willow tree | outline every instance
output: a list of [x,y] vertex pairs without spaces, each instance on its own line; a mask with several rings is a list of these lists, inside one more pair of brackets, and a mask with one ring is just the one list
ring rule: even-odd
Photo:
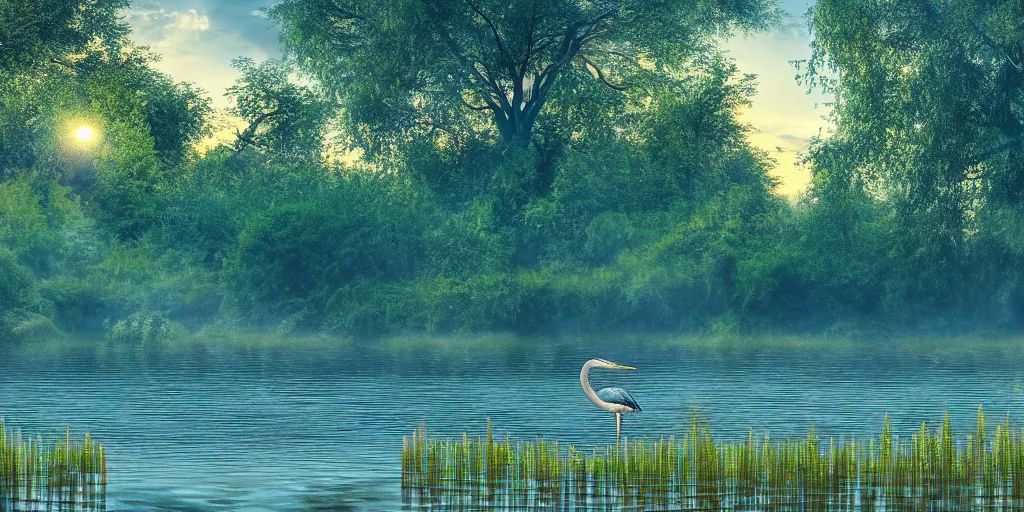
[[[809,73],[838,94],[836,113],[840,134],[853,142],[866,171],[880,171],[892,184],[901,183],[916,189],[963,185],[980,179],[996,179],[998,174],[1020,170],[1004,165],[1024,155],[1024,22],[1024,4],[1019,0],[976,0],[953,2],[938,0],[901,0],[889,2],[866,2],[854,0],[820,0],[813,10],[814,54]],[[818,73],[825,67],[835,71],[833,78]],[[1023,181],[1014,185],[1017,194],[1024,193]],[[901,176],[897,173],[921,171],[913,176]]]
[[[812,11],[813,55],[807,77],[835,92],[836,133],[810,154],[818,172],[830,175],[816,179],[820,199],[852,198],[864,192],[885,206],[892,237],[889,252],[895,261],[886,289],[903,297],[893,302],[915,307],[932,301],[934,307],[987,307],[991,300],[1006,300],[1003,285],[1020,281],[1006,272],[1024,251],[1024,238],[1019,237],[1024,216],[1024,84],[1024,4],[1019,0],[898,0],[882,2],[855,0],[819,0]],[[1003,241],[984,240],[999,230],[1015,234]],[[1007,242],[1019,256],[1001,253]]]
[[489,124],[506,144],[530,145],[536,125],[554,91],[568,74],[582,75],[616,91],[642,85],[710,45],[712,37],[725,35],[735,30],[765,29],[778,19],[779,11],[774,0],[591,0],[285,0],[270,10],[271,17],[281,23],[284,49],[340,99],[355,129],[374,134],[418,128],[452,130],[462,122],[477,127]]

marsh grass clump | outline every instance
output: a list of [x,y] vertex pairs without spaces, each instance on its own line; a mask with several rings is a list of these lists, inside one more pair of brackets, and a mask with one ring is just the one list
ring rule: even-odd
[[68,429],[64,438],[47,445],[39,438],[23,438],[19,430],[9,431],[4,421],[0,418],[0,511],[75,510],[105,510],[106,460],[103,446],[86,434],[81,441],[72,439]]
[[485,438],[462,437],[459,441],[430,439],[424,426],[404,440],[402,456],[402,495],[407,505],[440,509],[689,510],[827,511],[1024,510],[1024,431],[1010,427],[1009,416],[992,431],[986,427],[984,411],[979,406],[976,429],[968,435],[954,436],[947,416],[939,428],[930,431],[925,423],[907,440],[894,437],[887,415],[880,435],[865,441],[820,439],[812,427],[806,439],[778,441],[749,433],[745,441],[729,443],[715,441],[707,425],[696,420],[680,439],[640,440],[586,450],[547,441],[510,443],[508,436],[496,441],[489,422]]

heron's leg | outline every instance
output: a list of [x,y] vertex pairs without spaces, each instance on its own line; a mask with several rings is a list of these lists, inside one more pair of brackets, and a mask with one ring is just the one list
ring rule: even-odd
[[621,440],[621,413],[616,413],[617,427],[617,443],[618,445],[620,438]]

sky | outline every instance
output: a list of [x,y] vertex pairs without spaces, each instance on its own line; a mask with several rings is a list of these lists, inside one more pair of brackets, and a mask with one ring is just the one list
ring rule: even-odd
[[[136,43],[152,47],[163,59],[154,66],[180,81],[193,82],[209,94],[217,108],[228,106],[223,92],[232,84],[239,74],[229,66],[232,59],[243,56],[259,61],[281,56],[277,27],[261,13],[260,9],[272,4],[275,0],[135,0],[125,15],[134,30]],[[795,81],[796,70],[788,61],[808,58],[810,40],[803,16],[809,5],[809,0],[782,0],[782,5],[790,15],[788,22],[772,32],[745,36],[739,35],[725,42],[724,47],[735,60],[741,72],[758,74],[759,87],[751,108],[742,114],[741,119],[755,128],[750,141],[771,154],[778,162],[772,173],[781,180],[777,192],[792,199],[805,190],[809,179],[809,170],[798,165],[799,154],[806,150],[809,138],[827,130],[828,124],[823,118],[829,113],[825,105],[830,99],[819,94],[810,95]]]

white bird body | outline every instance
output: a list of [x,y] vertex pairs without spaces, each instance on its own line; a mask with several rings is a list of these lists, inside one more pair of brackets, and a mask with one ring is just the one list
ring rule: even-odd
[[617,422],[617,441],[621,436],[621,414],[643,411],[635,399],[624,389],[615,387],[605,388],[595,392],[589,382],[589,369],[594,368],[600,368],[634,370],[635,368],[616,364],[602,359],[591,359],[584,364],[580,373],[580,380],[581,386],[589,399],[600,408],[615,413]]
[[607,410],[618,414],[636,412],[632,408],[626,405],[612,403],[602,407]]

